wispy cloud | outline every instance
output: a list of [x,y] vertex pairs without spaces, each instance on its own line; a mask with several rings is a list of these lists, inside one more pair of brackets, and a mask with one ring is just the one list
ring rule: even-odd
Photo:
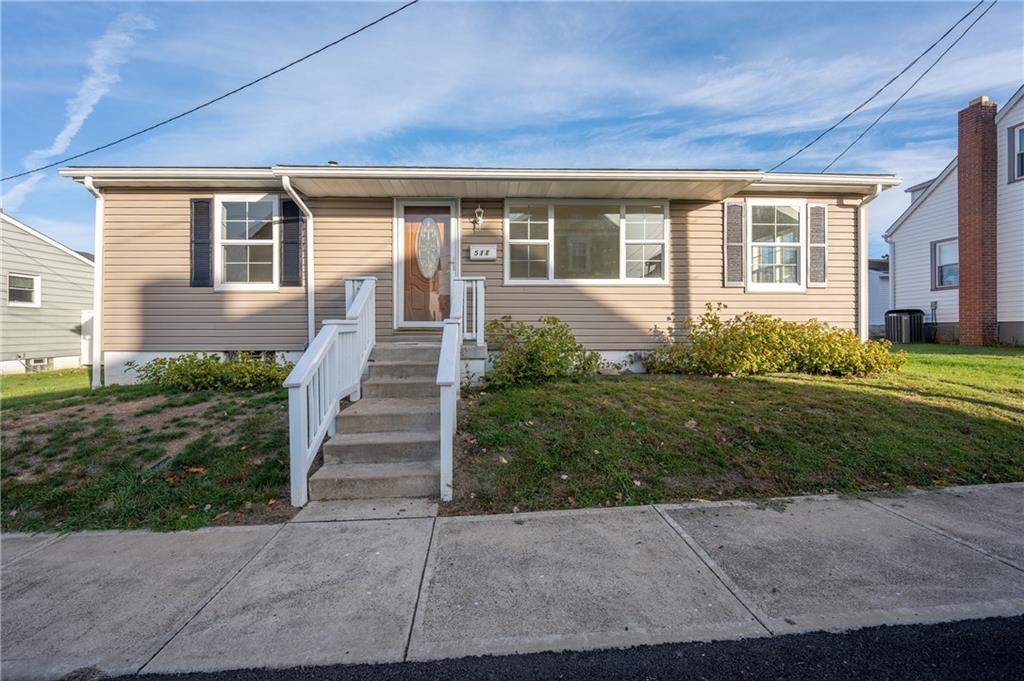
[[[75,96],[66,102],[66,122],[48,147],[32,151],[23,160],[26,170],[42,165],[66,151],[98,103],[120,79],[120,68],[126,61],[139,32],[154,29],[156,25],[147,17],[131,12],[121,14],[111,23],[102,37],[92,43],[88,66],[89,72],[79,86]],[[3,196],[4,208],[9,211],[17,210],[27,196],[43,178],[43,174],[35,174],[10,188]]]

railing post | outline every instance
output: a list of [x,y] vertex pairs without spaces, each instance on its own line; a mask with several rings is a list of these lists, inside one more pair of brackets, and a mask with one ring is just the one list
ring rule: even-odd
[[344,285],[345,287],[345,300],[344,302],[346,317],[350,309],[356,293],[356,287],[354,279],[345,279]]
[[485,345],[484,331],[485,329],[485,292],[486,280],[480,280],[475,283],[474,302],[475,306],[474,315],[475,330],[474,332],[476,344],[479,346]]
[[289,417],[290,491],[291,505],[299,507],[304,506],[308,500],[308,492],[306,459],[308,431],[306,405],[304,397],[306,386],[289,387]]
[[457,385],[445,385],[440,387],[440,420],[441,424],[440,443],[440,497],[442,501],[451,501],[453,496],[453,456],[455,425],[456,395]]

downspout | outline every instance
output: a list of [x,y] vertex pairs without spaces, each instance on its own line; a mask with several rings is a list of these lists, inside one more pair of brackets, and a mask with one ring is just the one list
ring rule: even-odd
[[861,203],[858,210],[858,237],[857,260],[857,331],[861,341],[867,341],[869,336],[868,266],[868,212],[867,205],[881,194],[883,190],[882,184],[876,184],[872,193],[866,197]]
[[300,209],[306,219],[307,227],[306,232],[306,277],[307,299],[307,342],[311,343],[315,336],[315,290],[314,267],[314,218],[312,212],[293,187],[289,176],[285,175],[282,179],[282,185],[290,197]]
[[102,386],[102,366],[103,362],[102,341],[102,328],[103,319],[102,310],[103,234],[104,212],[104,198],[102,193],[95,185],[91,176],[85,176],[82,183],[95,198],[94,257],[94,279],[92,333],[92,354],[91,387],[95,389]]

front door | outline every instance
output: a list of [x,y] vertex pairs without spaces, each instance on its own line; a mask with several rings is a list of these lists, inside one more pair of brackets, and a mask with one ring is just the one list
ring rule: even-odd
[[451,277],[450,266],[450,241],[452,214],[451,205],[421,205],[409,204],[402,207],[401,261],[402,279],[402,300],[400,304],[401,325],[410,327],[439,326],[449,313]]

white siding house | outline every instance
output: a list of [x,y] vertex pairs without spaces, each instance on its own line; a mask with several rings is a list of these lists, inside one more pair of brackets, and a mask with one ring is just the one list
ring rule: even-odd
[[[960,244],[958,164],[955,157],[935,179],[910,188],[911,204],[883,235],[889,246],[890,276],[890,307],[894,309],[917,309],[924,312],[926,325],[939,341],[956,341],[959,337],[960,308],[959,255],[964,245]],[[996,161],[996,314],[1000,341],[1015,344],[1024,344],[1024,158],[1019,152],[1024,151],[1024,86],[995,115]]]
[[868,267],[869,326],[869,334],[873,337],[879,337],[884,335],[884,314],[890,308],[889,271],[887,258],[869,260]]
[[5,214],[0,213],[0,373],[20,373],[26,371],[77,367],[88,354],[87,342],[91,334],[91,319],[94,266],[90,259]]
[[997,168],[998,254],[997,270],[998,284],[997,311],[998,319],[1018,322],[1017,343],[1024,344],[1024,167],[1024,108],[1024,87],[997,116],[997,139],[999,164]]

